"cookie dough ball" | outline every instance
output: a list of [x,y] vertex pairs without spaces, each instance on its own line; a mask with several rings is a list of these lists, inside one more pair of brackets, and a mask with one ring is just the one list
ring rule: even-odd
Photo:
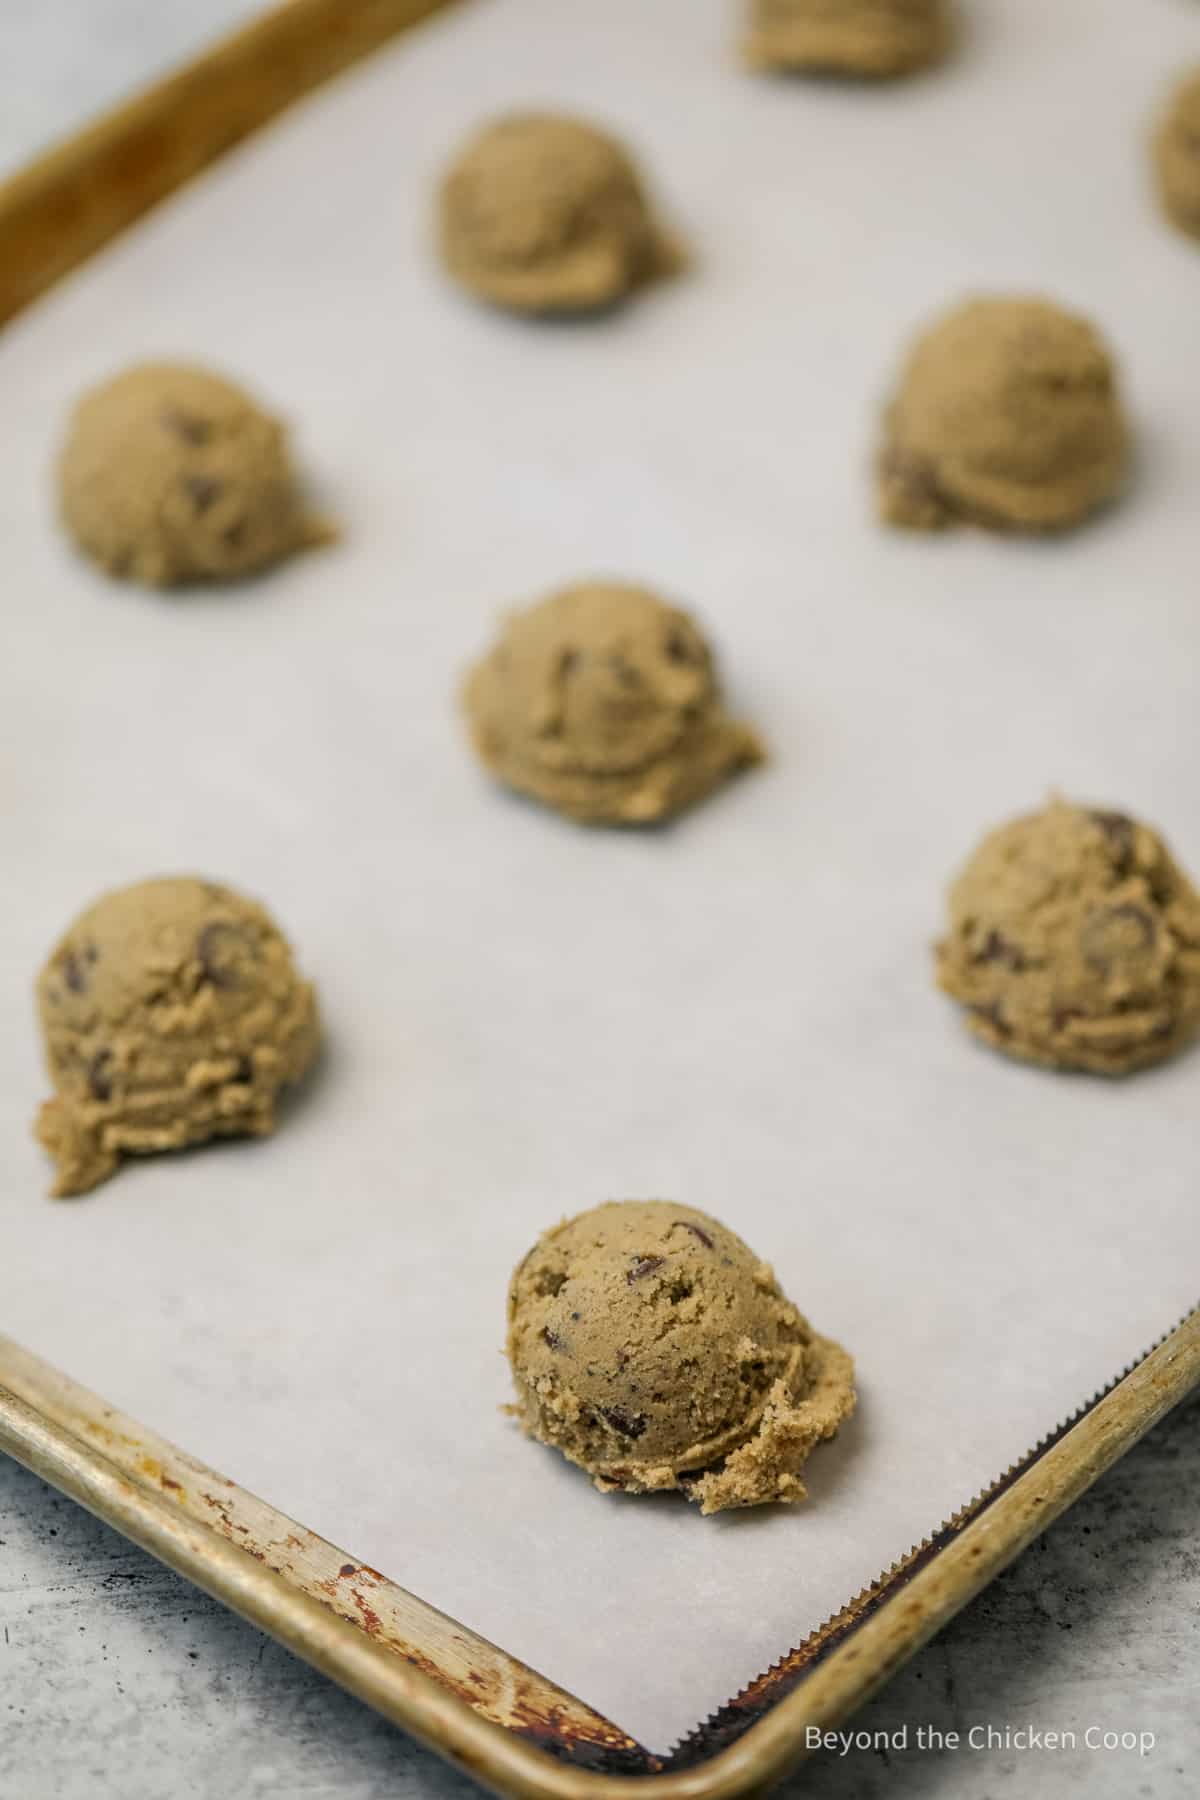
[[748,728],[729,719],[721,704],[712,654],[690,616],[635,587],[597,584],[570,588],[509,618],[494,648],[467,677],[465,704],[476,748],[485,765],[503,782],[583,823],[642,824],[663,821],[703,796],[733,772],[762,759],[760,742]]
[[333,535],[329,526],[308,515],[299,492],[282,424],[262,411],[240,388],[204,370],[180,365],[150,364],[132,368],[84,395],[76,408],[58,470],[61,515],[78,547],[110,574],[157,587],[246,576]]
[[478,132],[452,162],[440,191],[440,236],[443,259],[450,274],[473,294],[500,306],[531,313],[580,312],[607,306],[656,274],[667,272],[675,258],[653,222],[638,171],[620,142],[581,120],[548,114],[524,113],[499,118]]
[[1163,115],[1154,140],[1154,165],[1160,199],[1169,218],[1185,233],[1200,239],[1200,68],[1196,68],[1175,90]]
[[1042,299],[990,297],[972,300],[941,317],[914,345],[887,413],[878,470],[878,496],[883,519],[897,525],[933,530],[961,520],[1004,531],[1043,532],[1072,527],[1121,492],[1129,460],[1129,435],[1109,350],[1091,323]]
[[751,0],[747,56],[752,65],[764,68],[824,72],[867,78],[885,78],[903,75],[938,61],[947,49],[951,34],[951,0]]
[[1153,829],[1119,812],[1094,810],[1056,800],[1041,811],[1001,826],[985,838],[950,891],[948,934],[936,953],[940,987],[965,1006],[970,1027],[979,1037],[1011,1055],[1055,1067],[1117,1075],[1162,1061],[1200,1028],[1200,898]]
[[681,1489],[707,1513],[772,1501],[797,1502],[806,1498],[800,1472],[813,1447],[833,1435],[855,1407],[852,1359],[837,1344],[819,1336],[781,1291],[772,1273],[733,1232],[705,1213],[662,1200],[604,1204],[546,1232],[515,1271],[509,1290],[507,1348],[518,1400],[514,1410],[525,1431],[585,1468],[601,1491]]
[[318,1023],[313,989],[297,973],[288,945],[265,909],[223,886],[189,877],[152,880],[106,894],[81,915],[54,949],[38,981],[38,1004],[54,1098],[42,1105],[36,1134],[57,1165],[56,1195],[86,1192],[115,1172],[121,1156],[178,1149],[216,1137],[271,1133],[279,1091],[305,1074],[318,1050]]

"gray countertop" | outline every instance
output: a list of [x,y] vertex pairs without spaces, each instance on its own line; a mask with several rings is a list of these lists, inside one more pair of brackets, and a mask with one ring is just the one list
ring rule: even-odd
[[[819,1753],[785,1791],[845,1800],[944,1794],[963,1800],[1084,1793],[1093,1800],[1160,1799],[1194,1792],[1200,1768],[1200,1543],[1195,1496],[1200,1489],[1200,1403],[1170,1417],[927,1649],[854,1722],[877,1738],[872,1748]],[[447,1796],[476,1790],[405,1737],[17,1466],[0,1457],[0,1800],[224,1800],[225,1796],[358,1800],[408,1793]],[[5,36],[11,80],[0,120],[0,169],[11,169],[80,119],[194,48],[205,37],[256,10],[250,0],[39,0]],[[962,1736],[962,1747],[937,1751],[916,1748],[917,1730]],[[1089,1743],[1106,1732],[1141,1739],[1141,1750]],[[1031,1732],[1075,1734],[1074,1748],[1021,1737]]]

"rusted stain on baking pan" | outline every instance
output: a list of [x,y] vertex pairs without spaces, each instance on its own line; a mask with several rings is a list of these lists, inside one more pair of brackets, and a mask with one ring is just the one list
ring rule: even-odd
[[96,1446],[109,1464],[127,1478],[131,1489],[158,1491],[183,1518],[204,1527],[370,1638],[374,1643],[472,1707],[474,1711],[560,1761],[578,1768],[613,1774],[647,1773],[659,1766],[643,1747],[593,1709],[397,1585],[371,1565],[355,1559],[120,1413],[8,1341],[0,1338],[0,1380],[48,1420]]
[[[845,1642],[886,1603],[890,1601],[959,1536],[1120,1385],[1123,1380],[1173,1334],[1167,1333],[977,1496],[871,1583],[794,1649],[751,1682],[679,1744],[664,1761],[663,1768],[671,1772],[703,1763],[746,1733],[804,1680],[817,1664]],[[976,1546],[973,1555],[982,1555],[982,1546]]]
[[462,1680],[452,1680],[447,1673],[411,1647],[402,1653],[409,1663],[477,1709],[493,1714],[502,1707],[507,1716],[506,1728],[541,1751],[575,1767],[613,1775],[654,1773],[663,1767],[662,1761],[601,1717],[581,1718],[578,1711],[549,1700],[541,1678],[525,1679],[519,1667],[510,1681],[506,1672],[503,1677],[504,1697],[497,1691],[497,1670],[472,1667]]
[[324,1578],[314,1584],[329,1608],[448,1691],[546,1753],[575,1766],[611,1774],[651,1772],[662,1766],[641,1745],[597,1714],[462,1629],[456,1629],[448,1649],[459,1653],[435,1660],[385,1620],[393,1584],[368,1565],[343,1562],[334,1579]]

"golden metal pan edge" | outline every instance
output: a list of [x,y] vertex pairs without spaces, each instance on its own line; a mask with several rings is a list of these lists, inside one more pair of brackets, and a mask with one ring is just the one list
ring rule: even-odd
[[0,183],[0,326],[187,180],[308,92],[455,0],[288,0],[211,46],[203,54],[103,116]]
[[244,1559],[303,1599],[369,1639],[392,1663],[426,1674],[484,1718],[587,1766],[644,1768],[647,1752],[595,1712],[481,1637],[391,1582],[379,1571],[322,1538],[121,1412],[11,1340],[0,1335],[0,1446],[176,1568],[217,1592],[207,1574],[211,1539],[222,1584],[236,1569],[239,1594],[250,1574]]
[[1193,1313],[1060,1436],[1054,1436],[1017,1478],[983,1501],[966,1526],[899,1567],[903,1578],[782,1695],[762,1693],[759,1715],[723,1748],[713,1735],[680,1763],[648,1754],[617,1726],[425,1603],[130,1420],[7,1339],[0,1339],[0,1447],[486,1785],[531,1800],[617,1800],[650,1779],[662,1800],[721,1800],[767,1786],[803,1757],[806,1728],[829,1728],[848,1716],[1147,1430],[1200,1383],[1200,1311]]

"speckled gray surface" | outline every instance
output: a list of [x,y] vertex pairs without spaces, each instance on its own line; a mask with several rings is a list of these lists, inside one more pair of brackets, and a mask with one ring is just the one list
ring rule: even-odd
[[[970,1800],[1047,1800],[1087,1793],[1089,1800],[1171,1800],[1195,1793],[1200,1765],[1200,1712],[1196,1703],[1200,1645],[1200,1403],[1193,1402],[1163,1423],[934,1642],[854,1721],[856,1728],[889,1735],[893,1748],[818,1754],[780,1793],[795,1800],[899,1800],[918,1795]],[[216,1800],[381,1800],[404,1795],[453,1800],[477,1790],[409,1740],[17,1466],[0,1457],[0,1795],[5,1800]],[[1078,1734],[1075,1749],[962,1748],[936,1754],[914,1748],[919,1725],[941,1732],[1056,1730]],[[1150,1753],[1086,1747],[1087,1729],[1155,1735]],[[907,1726],[909,1749],[895,1742]]]
[[[934,1643],[854,1722],[892,1747],[818,1754],[784,1792],[844,1800],[930,1795],[982,1800],[1083,1794],[1102,1800],[1164,1800],[1193,1793],[1200,1778],[1200,1523],[1200,1404],[1193,1403],[1161,1426]],[[251,1800],[381,1800],[384,1795],[458,1796],[476,1790],[408,1740],[25,1472],[0,1457],[0,1800],[223,1800],[232,1792]],[[22,69],[0,112],[0,168],[10,168],[91,110],[255,7],[247,0],[42,0],[5,36],[10,66]],[[1075,1748],[963,1747],[938,1754],[914,1748],[919,1726],[947,1733],[1049,1731],[1077,1734]],[[1087,1746],[1088,1730],[1154,1735],[1150,1753]]]

